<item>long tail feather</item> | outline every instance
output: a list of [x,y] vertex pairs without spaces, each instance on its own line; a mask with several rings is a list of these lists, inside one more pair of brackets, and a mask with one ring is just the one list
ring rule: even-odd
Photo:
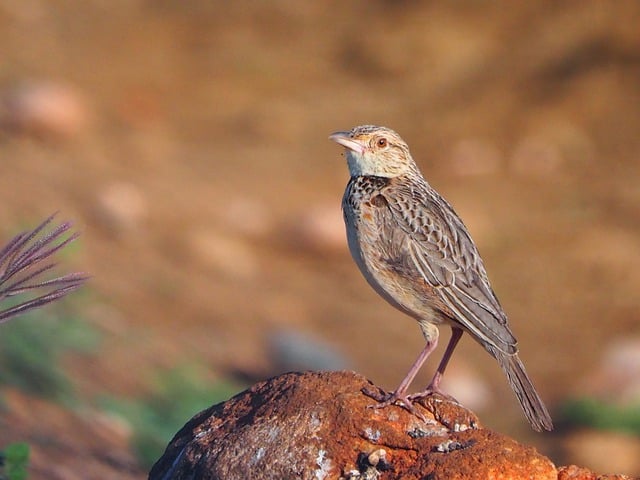
[[554,428],[549,412],[538,394],[526,372],[524,365],[516,354],[509,355],[502,352],[489,350],[497,360],[508,379],[511,386],[518,399],[524,413],[534,430],[539,431],[545,430],[550,431]]

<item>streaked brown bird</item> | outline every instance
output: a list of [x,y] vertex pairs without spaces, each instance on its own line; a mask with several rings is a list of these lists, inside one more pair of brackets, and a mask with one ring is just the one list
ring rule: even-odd
[[[416,414],[412,401],[440,391],[440,382],[450,358],[463,332],[468,333],[498,361],[519,401],[528,420],[536,431],[553,429],[550,415],[528,376],[518,354],[517,342],[509,327],[507,318],[491,286],[480,255],[466,227],[448,202],[429,185],[420,172],[410,153],[408,146],[397,133],[386,127],[366,125],[332,134],[329,138],[344,147],[350,175],[342,203],[349,247],[353,258],[368,282],[381,296],[396,308],[417,320],[426,341],[426,345],[396,390],[384,396],[371,395],[379,402],[376,408],[398,403]],[[423,392],[407,395],[408,388],[424,362],[437,346],[439,331],[437,326],[444,323],[452,328],[452,336],[431,382]]]

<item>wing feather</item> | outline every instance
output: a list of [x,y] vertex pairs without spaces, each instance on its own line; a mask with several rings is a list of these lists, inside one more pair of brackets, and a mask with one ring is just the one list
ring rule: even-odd
[[407,254],[401,257],[408,263],[404,268],[415,271],[433,287],[440,299],[454,315],[453,319],[482,342],[487,342],[508,354],[517,352],[516,341],[507,324],[507,318],[491,287],[481,258],[465,226],[450,205],[425,182],[424,188],[405,188],[406,181],[387,186],[394,191],[383,194],[387,201],[387,211],[383,215],[391,215],[382,223],[401,228],[405,235],[404,247]]

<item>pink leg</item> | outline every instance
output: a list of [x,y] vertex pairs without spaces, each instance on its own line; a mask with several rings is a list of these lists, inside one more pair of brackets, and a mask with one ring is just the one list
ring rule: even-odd
[[452,335],[439,365],[434,376],[426,389],[422,392],[414,394],[409,397],[410,401],[426,396],[432,393],[442,393],[440,389],[440,383],[444,374],[444,372],[453,353],[464,331],[456,327],[452,327]]
[[374,392],[367,391],[363,392],[379,402],[374,408],[382,408],[393,404],[398,400],[404,408],[417,415],[417,413],[410,400],[407,395],[408,388],[414,379],[420,369],[428,357],[437,346],[437,338],[433,341],[427,343],[411,367],[408,373],[394,392],[385,395],[381,395]]

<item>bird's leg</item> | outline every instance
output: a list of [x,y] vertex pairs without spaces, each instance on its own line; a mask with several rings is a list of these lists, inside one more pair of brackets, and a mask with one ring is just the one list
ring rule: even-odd
[[408,388],[425,361],[437,346],[438,337],[436,335],[432,340],[428,341],[411,367],[409,371],[396,390],[393,392],[381,395],[381,394],[363,389],[363,393],[379,402],[377,405],[372,405],[372,408],[382,408],[400,402],[402,407],[421,418],[423,417],[413,406],[411,401],[407,394]]
[[407,400],[411,401],[425,397],[433,393],[437,393],[445,395],[440,389],[440,385],[444,372],[453,353],[464,331],[456,327],[452,327],[452,335],[439,365],[430,383],[424,391],[410,395]]

